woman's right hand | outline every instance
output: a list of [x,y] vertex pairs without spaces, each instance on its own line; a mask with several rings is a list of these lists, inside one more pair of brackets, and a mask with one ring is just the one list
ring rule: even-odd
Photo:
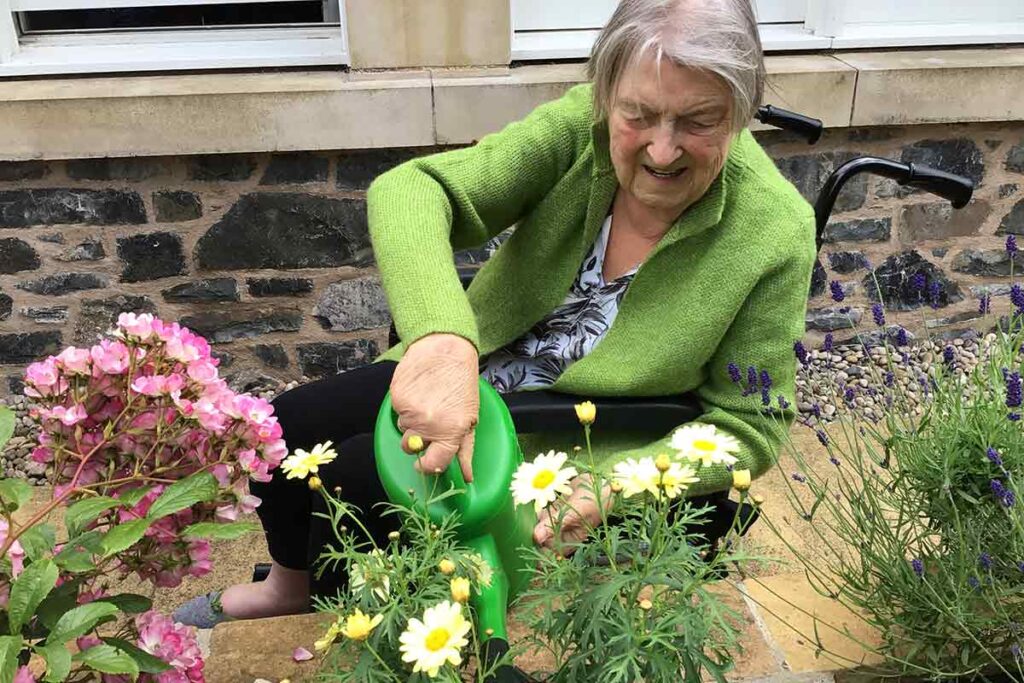
[[479,410],[479,356],[472,343],[456,334],[437,333],[422,337],[408,347],[395,370],[390,387],[392,404],[398,416],[398,427],[403,432],[402,449],[409,453],[415,453],[409,446],[409,438],[419,436],[426,445],[426,450],[416,463],[418,471],[433,473],[444,471],[457,454],[465,482],[472,482],[472,460],[475,431]]

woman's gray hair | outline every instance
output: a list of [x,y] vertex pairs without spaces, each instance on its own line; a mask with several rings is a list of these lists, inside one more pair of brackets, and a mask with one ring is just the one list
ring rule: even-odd
[[593,82],[595,113],[598,119],[607,118],[621,77],[637,60],[651,52],[659,61],[664,57],[678,65],[714,73],[729,86],[733,100],[733,130],[738,132],[749,123],[761,102],[765,76],[763,54],[752,0],[622,0],[595,42],[587,67],[588,77]]

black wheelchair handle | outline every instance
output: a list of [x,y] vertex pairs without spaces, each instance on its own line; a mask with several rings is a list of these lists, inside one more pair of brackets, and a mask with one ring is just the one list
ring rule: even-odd
[[769,105],[764,105],[758,108],[755,118],[762,123],[797,134],[805,139],[809,144],[813,145],[819,140],[823,130],[823,124],[821,120]]
[[896,181],[903,185],[907,185],[918,188],[941,197],[951,202],[953,208],[960,209],[967,205],[973,195],[974,185],[970,179],[927,166],[909,163],[905,182]]

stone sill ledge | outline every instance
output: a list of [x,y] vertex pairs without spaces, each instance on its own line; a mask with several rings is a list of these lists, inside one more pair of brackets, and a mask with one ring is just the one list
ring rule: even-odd
[[[469,143],[517,118],[583,80],[582,64],[549,64],[510,68],[355,72],[304,71],[236,74],[232,73],[9,81],[0,89],[0,160],[84,158],[424,146]],[[872,126],[1024,119],[1024,48],[880,51],[767,57],[770,83],[765,99],[772,104],[820,117],[828,127]]]

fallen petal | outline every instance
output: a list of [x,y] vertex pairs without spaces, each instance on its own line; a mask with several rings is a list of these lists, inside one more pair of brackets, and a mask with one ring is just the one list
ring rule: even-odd
[[294,661],[299,662],[308,660],[313,659],[314,655],[308,650],[302,647],[297,647],[293,652],[292,656]]

